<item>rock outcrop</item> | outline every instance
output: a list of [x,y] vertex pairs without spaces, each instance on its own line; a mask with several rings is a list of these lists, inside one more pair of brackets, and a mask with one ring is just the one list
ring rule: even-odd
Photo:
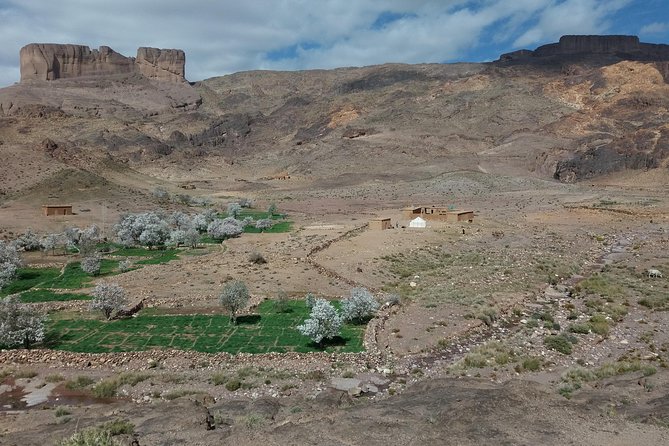
[[91,50],[88,46],[81,45],[32,43],[20,49],[20,61],[21,81],[34,80],[48,81],[52,80],[82,77],[138,73],[148,78],[172,82],[185,82],[185,55],[182,50],[170,49],[162,49],[142,47],[138,49],[137,58],[123,56],[106,46]]
[[185,80],[185,55],[184,51],[176,49],[161,49],[146,47],[140,47],[137,52],[137,56],[135,61],[140,73],[146,77],[161,80],[175,82],[179,82]]
[[556,56],[566,56],[583,54],[594,55],[612,55],[631,60],[641,60],[656,61],[669,60],[669,45],[642,43],[637,36],[615,35],[567,35],[561,37],[558,43],[554,43],[541,46],[534,50],[520,50],[502,55],[499,61],[525,60],[531,58],[542,58]]

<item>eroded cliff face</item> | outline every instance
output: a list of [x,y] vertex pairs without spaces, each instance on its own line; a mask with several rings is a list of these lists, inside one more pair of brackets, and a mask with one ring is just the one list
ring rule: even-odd
[[135,63],[138,68],[140,73],[146,77],[162,80],[176,82],[184,81],[185,77],[185,55],[184,51],[176,49],[161,49],[146,47],[140,47],[137,52]]
[[132,73],[139,73],[148,78],[172,82],[185,82],[185,55],[182,50],[172,49],[162,49],[142,47],[138,49],[137,58],[123,56],[106,46],[91,50],[88,46],[67,44],[54,44],[32,43],[20,49],[20,61],[21,81],[36,80],[46,81],[59,79]]

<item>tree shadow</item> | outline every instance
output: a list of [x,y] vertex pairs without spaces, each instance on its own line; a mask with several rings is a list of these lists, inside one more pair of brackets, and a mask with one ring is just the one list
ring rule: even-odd
[[330,347],[341,347],[346,345],[350,339],[339,336],[328,339],[324,339],[319,343],[312,342],[308,345],[312,348],[320,351],[324,351]]
[[261,315],[257,315],[253,314],[255,315],[246,315],[238,316],[237,319],[237,325],[251,325],[258,324],[261,319]]

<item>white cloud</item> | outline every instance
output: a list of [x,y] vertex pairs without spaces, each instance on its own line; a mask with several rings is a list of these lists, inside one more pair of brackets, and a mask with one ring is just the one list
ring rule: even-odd
[[[163,0],[159,2],[144,0],[59,0],[0,0],[0,87],[18,80],[18,55],[20,47],[31,42],[77,43],[97,47],[105,44],[126,55],[133,56],[139,46],[185,49],[187,57],[187,77],[193,80],[244,70],[326,68],[392,62],[416,63],[461,60],[473,50],[493,44],[516,48],[554,41],[562,34],[606,32],[609,28],[608,18],[631,0],[277,0],[257,0],[241,2],[234,0]],[[372,24],[384,11],[406,16],[373,30]],[[274,60],[267,54],[297,45],[294,57]],[[304,43],[317,43],[316,47],[298,48]]]
[[552,41],[557,41],[561,35],[572,34],[597,34],[606,33],[610,27],[609,19],[613,14],[629,4],[632,0],[612,0],[608,1],[590,0],[568,0],[560,2],[554,0],[551,5],[543,10],[539,16],[537,23],[515,40],[514,47],[531,47],[543,42]]
[[643,26],[639,32],[641,35],[654,34],[660,34],[669,31],[669,23],[665,22],[655,22],[650,24]]

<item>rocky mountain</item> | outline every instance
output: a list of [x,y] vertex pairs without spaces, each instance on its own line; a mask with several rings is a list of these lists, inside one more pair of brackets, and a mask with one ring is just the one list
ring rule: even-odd
[[[253,179],[289,175],[306,183],[316,181],[332,184],[394,178],[425,178],[456,170],[530,175],[572,182],[626,169],[666,168],[669,157],[669,46],[645,44],[632,36],[564,36],[558,43],[505,55],[494,63],[460,64],[389,65],[294,72],[251,71],[213,78],[191,84],[183,82],[185,56],[178,50],[139,49],[136,58],[127,58],[106,47],[94,51],[82,46],[30,44],[21,50],[22,83],[0,90],[0,151],[9,155],[40,150],[46,137],[59,147],[57,161],[45,169],[79,167],[110,158],[161,175],[180,176],[179,166],[188,165],[192,180],[211,175],[210,163],[221,164],[220,176],[244,171]],[[15,186],[0,183],[0,188],[15,190]]]

